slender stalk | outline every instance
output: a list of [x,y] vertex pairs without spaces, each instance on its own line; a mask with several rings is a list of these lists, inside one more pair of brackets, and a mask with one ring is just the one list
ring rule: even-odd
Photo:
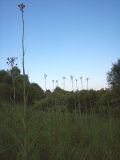
[[58,80],[56,80],[56,87],[58,87]]
[[72,92],[73,90],[73,76],[71,74],[71,78],[72,86]]
[[24,117],[26,113],[26,91],[25,78],[25,56],[24,43],[24,22],[23,9],[22,11],[22,25],[23,23],[22,32],[22,47],[23,57],[22,61],[23,73],[24,78],[23,79],[23,91],[24,105]]
[[16,102],[16,91],[15,86],[15,82],[14,78],[12,78],[13,84],[13,90],[14,96],[13,94],[14,98],[14,106]]
[[63,78],[63,88],[65,91],[65,77],[61,77]]
[[54,90],[54,80],[52,80],[53,86],[53,92]]
[[45,93],[47,89],[46,85],[46,82],[47,74],[44,74],[45,82]]
[[81,77],[83,76],[79,77],[81,82],[81,88],[83,91],[83,80],[82,82],[83,77]]
[[18,5],[19,6],[22,13],[22,55],[23,57],[22,61],[23,75],[23,99],[24,105],[23,118],[23,122],[24,126],[23,124],[24,128],[23,126],[24,130],[24,138],[23,153],[23,160],[26,160],[27,158],[27,143],[26,128],[26,84],[25,79],[26,81],[25,74],[25,56],[24,41],[24,15],[23,14],[25,6],[22,2],[22,4]]
[[23,69],[23,75],[25,75],[25,71],[24,62],[25,53],[24,46],[24,21],[23,10],[22,13],[22,25],[23,23],[22,32],[22,45],[23,57],[23,63],[22,61]]
[[88,84],[89,78],[86,78],[87,84],[87,91],[88,89]]

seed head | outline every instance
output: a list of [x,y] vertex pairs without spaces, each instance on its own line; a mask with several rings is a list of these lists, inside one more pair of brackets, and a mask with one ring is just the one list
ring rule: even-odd
[[23,13],[25,6],[23,3],[22,3],[18,5],[18,6]]

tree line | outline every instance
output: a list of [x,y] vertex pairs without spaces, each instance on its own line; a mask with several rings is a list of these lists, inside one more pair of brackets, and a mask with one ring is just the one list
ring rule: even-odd
[[26,100],[27,106],[34,106],[34,108],[44,110],[58,109],[65,110],[66,108],[70,111],[79,110],[83,112],[92,110],[96,110],[97,113],[100,109],[105,111],[111,108],[113,109],[111,110],[116,110],[118,112],[120,109],[120,59],[118,59],[116,63],[112,64],[112,66],[110,70],[107,74],[107,81],[109,85],[109,88],[105,89],[95,90],[83,90],[74,92],[68,91],[66,91],[58,87],[52,92],[48,90],[47,89],[45,93],[40,86],[36,83],[30,83],[28,75],[23,75],[18,67],[15,63],[16,57],[12,57],[7,59],[7,63],[10,67],[10,69],[8,70],[0,70],[0,104],[5,104],[22,105],[24,97],[23,92],[23,85],[25,82],[26,88]]

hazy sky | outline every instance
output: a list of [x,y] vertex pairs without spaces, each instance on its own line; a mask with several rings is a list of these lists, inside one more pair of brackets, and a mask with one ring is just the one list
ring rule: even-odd
[[[25,60],[26,72],[29,76],[30,81],[38,83],[44,90],[44,73],[48,74],[47,79],[47,88],[52,89],[52,80],[59,80],[59,85],[61,88],[63,82],[62,77],[65,76],[66,78],[66,89],[71,90],[71,84],[70,75],[74,75],[74,79],[79,79],[78,77],[83,76],[84,87],[86,90],[86,77],[90,77],[89,84],[89,88],[98,89],[102,88],[107,87],[106,76],[107,71],[111,68],[112,64],[120,57],[120,0],[26,0],[22,1],[16,0],[0,0],[0,69],[7,69],[6,58],[14,56],[18,58],[17,62],[20,69],[21,67],[22,54],[21,43],[22,24],[21,21],[21,13],[18,7],[19,3],[23,2],[26,6],[24,14],[25,22],[25,47],[26,53]],[[80,89],[80,80],[78,82],[78,86]],[[74,82],[74,90],[75,88],[75,80]]]

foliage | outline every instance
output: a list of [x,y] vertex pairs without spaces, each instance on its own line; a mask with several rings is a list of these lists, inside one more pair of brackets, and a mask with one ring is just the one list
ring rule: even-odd
[[115,92],[115,95],[120,95],[120,59],[118,59],[117,63],[113,64],[111,69],[112,70],[108,72],[107,75],[107,79],[108,83]]
[[24,88],[23,84],[25,83],[26,89],[26,101],[27,105],[32,106],[36,108],[40,108],[45,111],[46,110],[48,110],[48,108],[55,109],[55,105],[56,106],[63,108],[67,108],[68,111],[73,112],[74,110],[84,112],[89,112],[92,110],[99,112],[104,105],[104,111],[109,109],[110,106],[114,110],[118,110],[117,107],[119,108],[120,104],[120,96],[119,98],[120,92],[120,59],[118,59],[118,62],[112,66],[111,70],[108,74],[107,78],[108,82],[111,86],[111,89],[102,89],[97,91],[93,90],[83,90],[74,92],[66,91],[58,87],[52,92],[50,90],[46,90],[45,94],[39,85],[35,83],[31,83],[30,84],[28,75],[25,75],[21,74],[20,69],[14,64],[16,59],[13,57],[8,58],[8,63],[11,67],[11,69],[6,71],[4,70],[0,70],[0,102],[1,104],[12,103],[15,101],[16,104],[23,104],[24,95],[23,94],[23,88]]
[[34,105],[33,104],[35,100],[39,100],[44,97],[44,93],[42,89],[37,85],[39,84],[31,83],[29,81],[28,75],[25,75],[25,76],[20,73],[20,69],[16,66],[13,66],[10,70],[4,71],[6,70],[0,70],[0,103],[13,103],[15,99],[15,103],[18,104],[22,104],[23,102],[23,85],[24,79],[26,84],[27,98],[27,104],[32,105]]
[[[81,114],[81,112],[75,113],[55,111],[51,112],[44,112],[33,110],[27,106],[27,117],[26,121],[27,129],[24,133],[23,124],[23,108],[19,107],[6,106],[2,107],[1,105],[0,109],[0,113],[1,117],[0,122],[0,160],[12,160],[14,159],[19,160],[23,160],[27,159],[32,160],[54,160],[52,159],[59,160],[79,160],[79,159],[83,160],[85,159],[94,160],[98,159],[99,160],[113,159],[116,160],[120,159],[120,125],[119,126],[120,118],[114,118],[110,112],[108,116],[101,117],[101,115],[97,115],[94,113],[89,113]],[[24,150],[24,138],[26,135],[26,158],[23,156],[25,155]]]
[[[4,71],[6,70],[0,70],[0,160],[14,160],[12,159],[21,160],[39,160],[37,159],[46,160],[70,160],[68,159],[75,160],[83,159],[90,160],[101,160],[112,159],[116,160],[120,159],[120,139],[119,141],[120,133],[120,120],[119,116],[120,112],[120,107],[119,86],[117,81],[112,85],[110,89],[102,89],[97,91],[93,90],[83,90],[74,92],[66,91],[58,87],[51,93],[48,89],[45,93],[39,85],[35,83],[30,83],[28,75],[21,74],[20,70],[17,66],[13,66],[10,70]],[[30,107],[26,107],[26,114],[24,114],[23,100],[24,96],[23,91],[24,87],[23,84],[25,83],[27,105]],[[13,106],[9,104],[13,104],[15,98],[16,105]],[[12,84],[14,79],[14,85]]]
[[[66,91],[58,87],[52,92],[51,93],[48,89],[45,93],[39,85],[35,83],[30,83],[27,75],[25,75],[26,91],[26,95],[27,104],[30,106],[34,106],[35,108],[39,108],[45,111],[46,109],[46,111],[51,108],[52,110],[52,107],[55,111],[56,105],[58,109],[59,108],[64,109],[62,108],[67,108],[68,111],[73,112],[74,110],[84,112],[89,112],[92,110],[96,110],[94,111],[98,112],[102,109],[101,106],[103,107],[104,105],[104,111],[109,109],[110,106],[112,106],[113,110],[118,110],[117,107],[119,108],[120,104],[120,97],[116,94],[116,90],[114,89],[102,89],[97,91],[93,90],[84,90],[73,92]],[[16,66],[10,70],[4,71],[6,70],[1,70],[0,73],[0,103],[3,104],[13,103],[14,101],[14,92],[13,92],[15,89],[15,100],[16,104],[23,104],[23,85],[24,77],[20,72],[19,68]],[[14,74],[14,87],[12,81],[12,77]]]
[[42,89],[39,85],[35,83],[31,83],[29,86],[28,92],[27,101],[29,105],[33,105],[35,102],[36,101],[43,99],[45,96],[45,95]]
[[112,69],[111,67],[111,71],[108,72],[107,80],[109,84],[113,87],[117,86],[115,87],[120,86],[120,59],[118,59],[117,63],[113,64]]

